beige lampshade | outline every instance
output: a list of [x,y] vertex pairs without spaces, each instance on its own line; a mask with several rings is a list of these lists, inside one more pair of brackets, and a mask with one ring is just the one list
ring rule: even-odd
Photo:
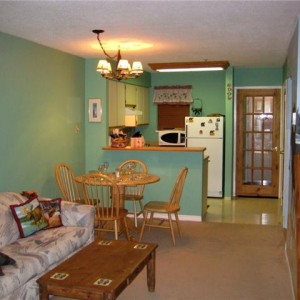
[[144,73],[143,72],[143,70],[142,63],[138,61],[134,61],[136,62],[133,62],[132,67],[132,69],[131,73],[138,74]]
[[109,65],[108,67],[109,63],[105,60],[99,60],[97,67],[97,69],[96,70],[102,74],[104,74],[109,73],[109,69],[108,71]]
[[128,61],[129,60],[120,59],[122,60],[119,60],[117,68],[117,70],[128,70],[130,69],[130,65]]

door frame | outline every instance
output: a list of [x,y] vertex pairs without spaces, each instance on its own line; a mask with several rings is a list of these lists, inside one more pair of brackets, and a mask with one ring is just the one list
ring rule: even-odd
[[[281,153],[283,164],[283,169],[281,170],[282,176],[282,183],[281,181],[282,192],[281,196],[282,202],[282,224],[284,228],[288,228],[288,216],[289,200],[291,196],[292,192],[292,177],[291,173],[292,165],[291,167],[292,159],[292,153],[290,141],[291,141],[291,137],[293,122],[292,117],[293,113],[292,90],[292,85],[293,83],[291,78],[287,78],[284,84],[285,93],[285,103],[283,103],[284,107],[285,115],[285,124],[283,124],[283,129],[282,131],[285,138],[282,142],[282,146]],[[284,100],[282,97],[282,103]]]
[[[244,86],[240,87],[235,87],[234,90],[234,121],[233,123],[234,125],[233,139],[234,138],[233,144],[234,142],[233,149],[234,153],[233,154],[233,159],[234,167],[236,164],[236,150],[237,152],[236,145],[236,140],[237,132],[236,128],[237,118],[237,90],[250,89],[256,90],[261,89],[280,89],[281,92],[280,105],[281,106],[283,99],[283,86]],[[233,197],[236,197],[236,168],[233,168],[233,174],[232,185]],[[282,184],[281,179],[282,181],[282,177],[279,175],[279,181],[278,183],[279,189]],[[282,171],[280,168],[282,167],[280,163],[279,166],[279,173],[280,175]],[[280,144],[282,143],[283,135],[280,135]]]

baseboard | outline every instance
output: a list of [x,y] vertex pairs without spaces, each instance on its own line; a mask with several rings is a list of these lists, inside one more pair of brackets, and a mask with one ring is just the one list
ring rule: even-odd
[[[183,221],[187,221],[202,222],[202,218],[201,216],[189,215],[178,215],[179,219],[179,220]],[[168,217],[167,214],[161,214],[159,215],[163,218],[167,218]],[[137,218],[143,218],[143,216],[141,215]]]
[[288,259],[287,246],[285,242],[285,257],[289,272],[288,271],[289,275],[289,279],[291,280],[289,280],[291,285],[291,289],[293,294],[293,299],[296,300],[296,295],[293,282],[293,278],[290,264],[289,257]]
[[202,218],[201,216],[187,215],[179,215],[179,219],[183,221],[193,221],[202,222]]

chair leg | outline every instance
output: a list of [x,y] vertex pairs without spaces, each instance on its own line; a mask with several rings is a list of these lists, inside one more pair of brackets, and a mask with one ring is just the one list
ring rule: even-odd
[[137,214],[136,201],[133,201],[133,208],[134,220],[134,224],[136,228],[137,226]]
[[148,215],[148,211],[144,211],[143,216],[144,214],[144,217],[140,233],[139,241],[141,241],[144,233],[144,230],[146,222]]
[[118,221],[116,220],[114,220],[114,226],[115,236],[115,240],[118,240]]
[[172,237],[173,244],[175,247],[175,238],[173,228],[172,222],[172,218],[170,213],[168,213],[168,216],[170,228]]
[[179,236],[182,237],[181,232],[181,228],[178,216],[178,215],[177,211],[175,214],[176,222],[178,230]]
[[[151,224],[152,226],[154,217],[154,212],[150,212],[150,215],[149,224]],[[149,225],[148,231],[150,232],[151,227]]]
[[129,231],[126,218],[125,216],[123,220],[124,222],[125,232],[127,240],[130,241],[131,240],[130,237]]

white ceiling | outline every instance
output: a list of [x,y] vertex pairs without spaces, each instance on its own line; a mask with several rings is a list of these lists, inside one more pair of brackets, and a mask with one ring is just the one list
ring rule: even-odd
[[97,45],[96,35],[92,33],[92,29],[104,29],[105,33],[101,37],[103,43],[113,39],[150,43],[154,46],[150,48],[136,51],[122,51],[122,56],[131,60],[141,60],[145,69],[149,70],[148,63],[165,62],[179,62],[209,60],[228,60],[233,67],[281,67],[285,61],[290,41],[295,30],[300,12],[300,1],[183,1],[66,1],[53,1],[0,1],[0,31],[26,39],[85,58],[100,57],[102,53],[99,49],[95,49],[91,45]]

